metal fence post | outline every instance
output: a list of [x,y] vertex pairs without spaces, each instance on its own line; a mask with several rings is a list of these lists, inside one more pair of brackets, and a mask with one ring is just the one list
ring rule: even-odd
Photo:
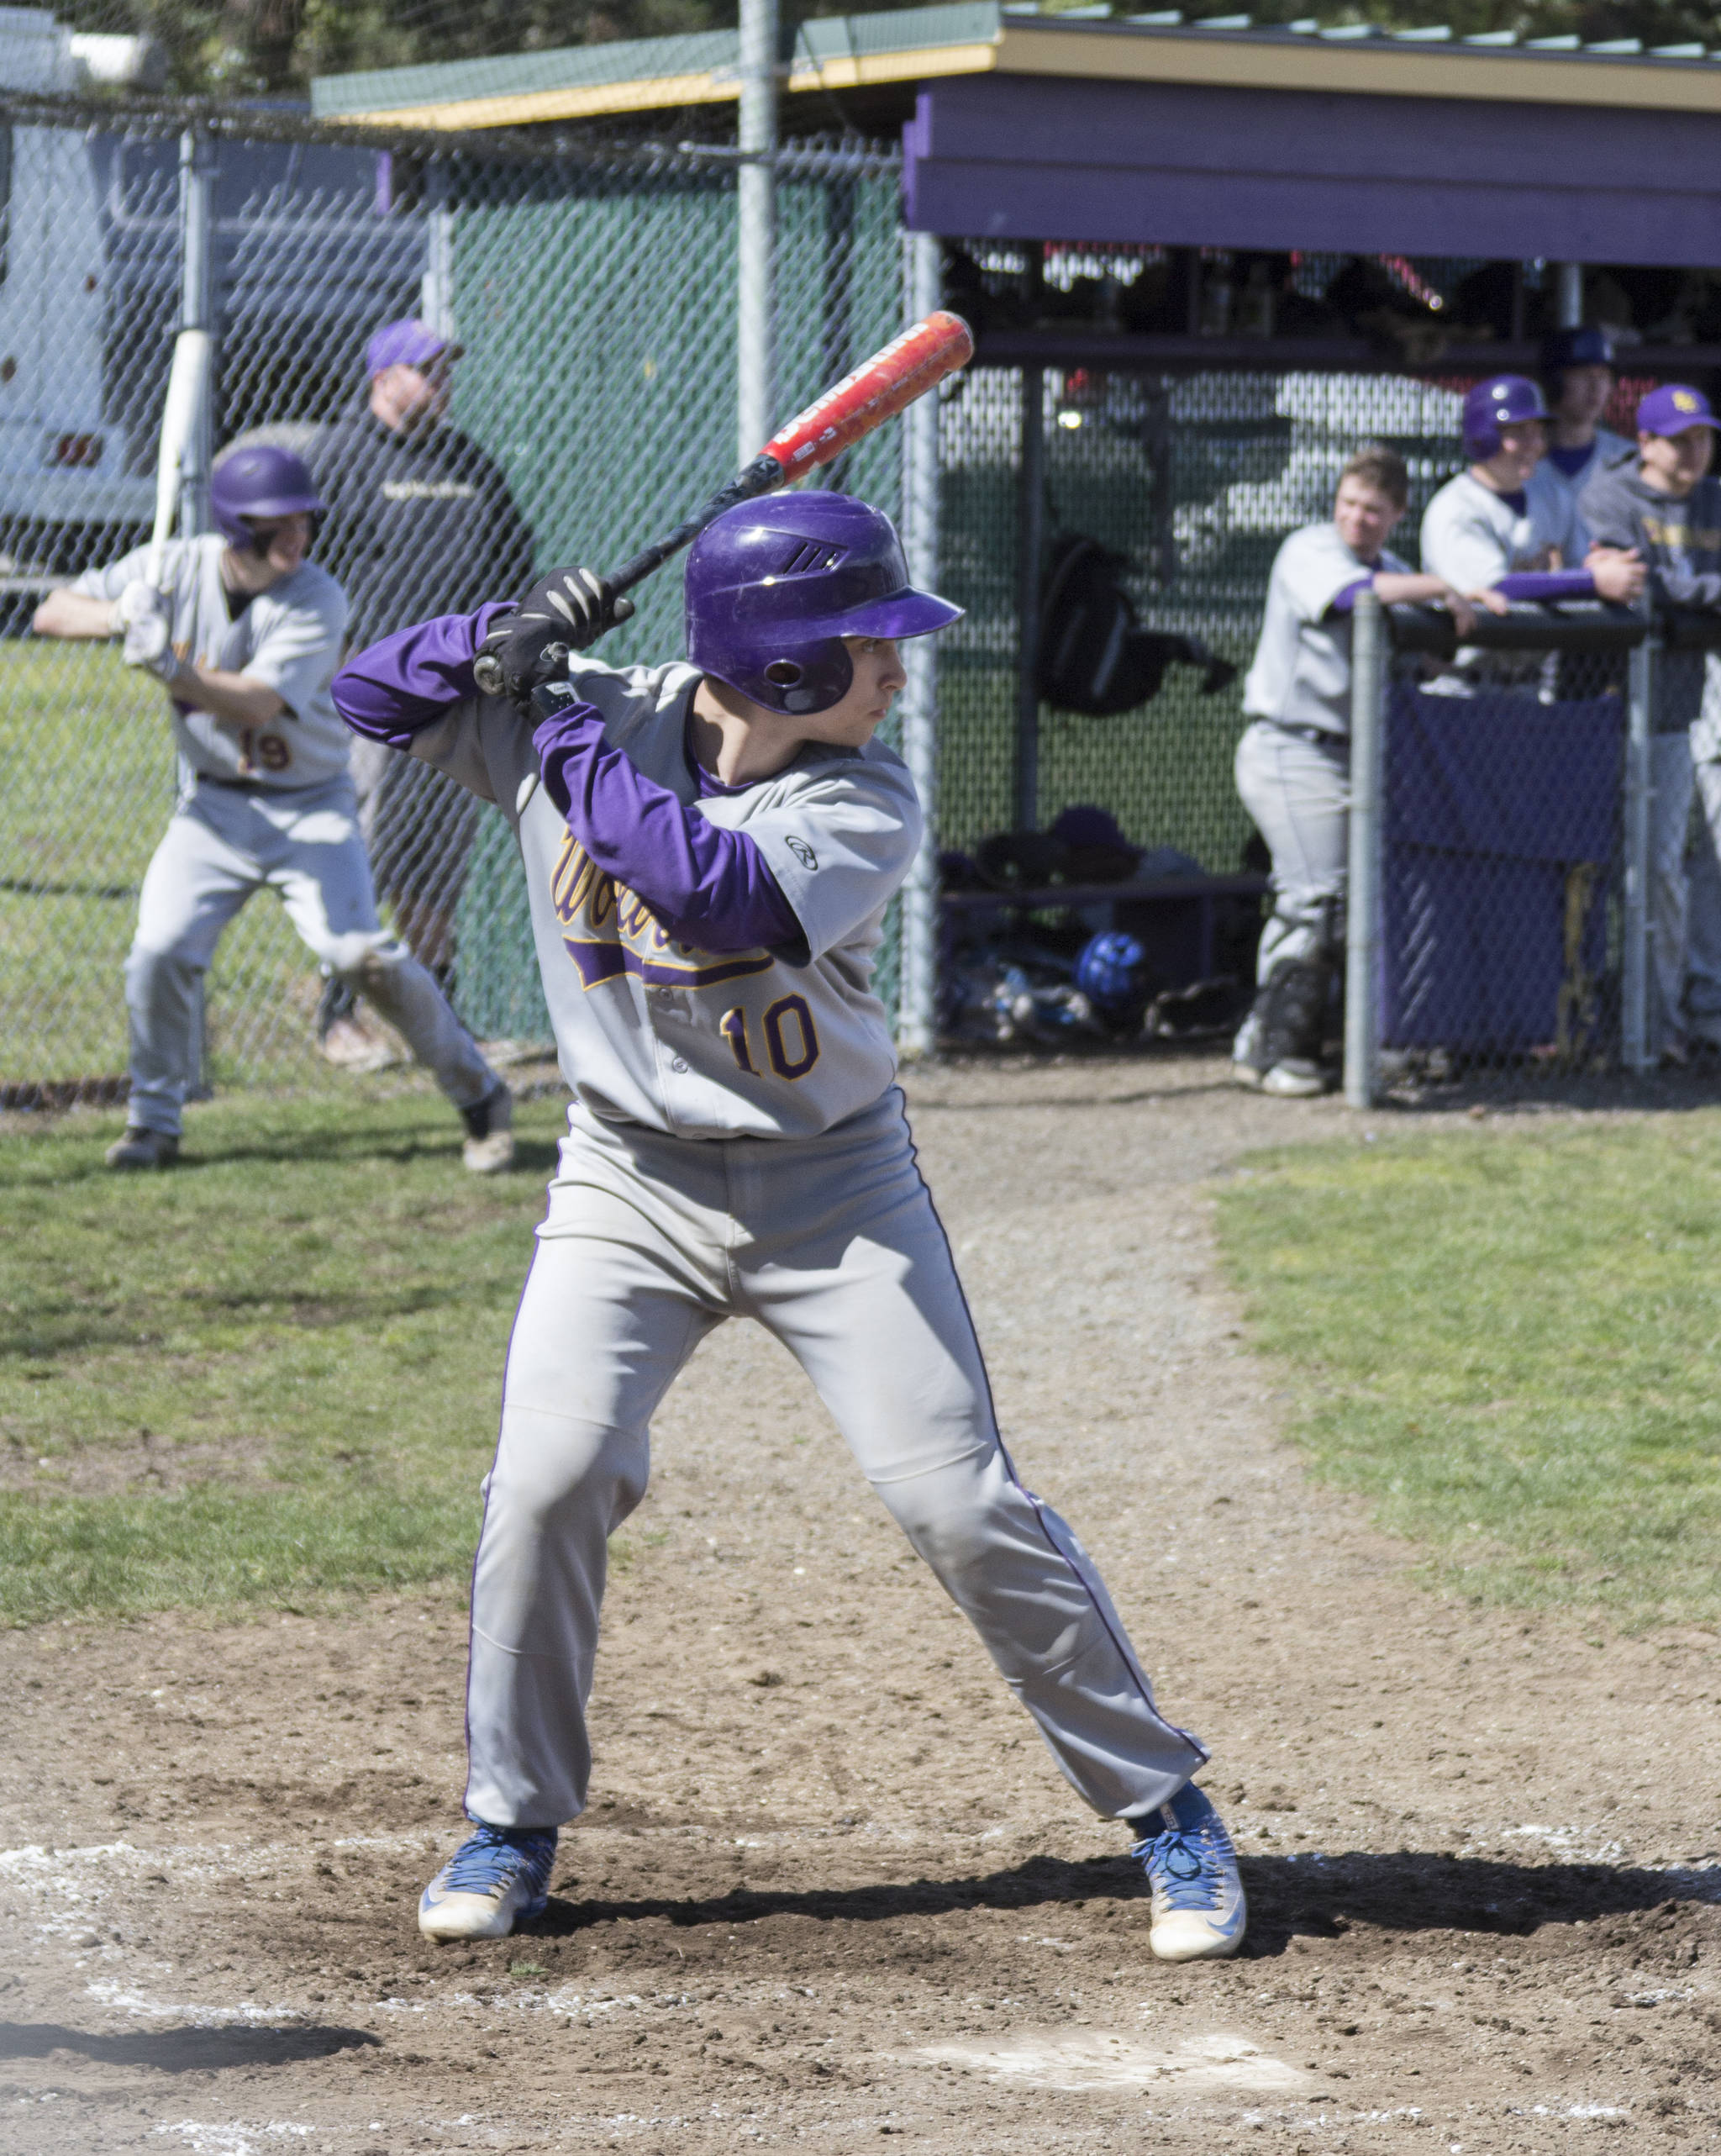
[[446,162],[439,156],[430,160],[424,191],[428,206],[425,267],[421,282],[420,316],[439,336],[452,340],[455,335],[453,312],[453,213],[450,198],[450,173]]
[[1376,1096],[1379,1024],[1377,1004],[1382,880],[1382,809],[1387,643],[1383,609],[1373,591],[1365,589],[1356,598],[1353,614],[1350,771],[1347,909],[1344,1090],[1349,1105],[1366,1109],[1373,1105]]
[[778,0],[740,0],[738,209],[737,379],[738,465],[750,463],[774,431],[773,345],[776,155],[777,145]]
[[1621,1052],[1624,1067],[1639,1075],[1650,1067],[1649,1037],[1649,993],[1651,931],[1648,899],[1651,790],[1650,712],[1657,640],[1651,636],[1630,652],[1624,782],[1624,890],[1623,911]]
[[[213,190],[215,174],[215,147],[199,128],[187,128],[180,138],[178,204],[181,256],[179,328],[213,331]],[[208,491],[212,450],[211,415],[212,395],[206,395],[183,460],[177,530],[182,536],[192,536],[208,529]]]
[[1021,368],[1021,423],[1018,504],[1018,669],[1013,820],[1018,830],[1037,829],[1039,818],[1038,787],[1039,697],[1038,686],[1040,581],[1045,540],[1045,373],[1039,366]]
[[[938,938],[938,817],[936,757],[937,662],[934,637],[908,640],[902,653],[908,677],[902,699],[902,749],[925,816],[922,838],[902,896],[898,1045],[905,1057],[929,1056],[935,1050]],[[904,546],[910,581],[921,589],[936,589],[939,582],[939,406],[936,396],[929,394],[911,405],[903,422],[903,496]],[[907,318],[913,323],[940,304],[941,245],[935,234],[907,235]]]

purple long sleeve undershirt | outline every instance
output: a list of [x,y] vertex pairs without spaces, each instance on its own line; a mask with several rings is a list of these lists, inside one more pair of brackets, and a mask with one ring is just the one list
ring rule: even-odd
[[[710,823],[637,769],[624,751],[604,742],[602,716],[591,706],[576,700],[541,723],[533,735],[547,793],[595,864],[641,898],[671,937],[710,951],[805,948],[799,921],[751,837]],[[468,616],[441,616],[397,633],[351,657],[331,685],[334,705],[351,730],[400,750],[409,749],[414,735],[476,693],[471,662],[503,605],[497,603]],[[703,795],[727,790],[695,767]]]
[[[1493,588],[1508,600],[1524,603],[1545,603],[1596,597],[1593,577],[1588,570],[1510,572],[1498,579]],[[1357,596],[1372,583],[1372,577],[1360,577],[1345,588],[1331,602],[1330,611],[1343,613],[1353,611]]]

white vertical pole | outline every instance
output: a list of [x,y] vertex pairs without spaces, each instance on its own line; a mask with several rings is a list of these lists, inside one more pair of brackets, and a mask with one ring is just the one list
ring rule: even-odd
[[[902,698],[902,750],[925,816],[922,838],[903,896],[898,1046],[906,1057],[931,1055],[936,1047],[938,927],[936,750],[937,690],[935,638],[925,636],[908,640],[902,651],[908,678]],[[903,539],[909,580],[920,589],[936,589],[939,578],[939,405],[935,393],[918,398],[904,416],[902,432]],[[928,232],[906,235],[906,316],[910,324],[938,308],[941,296],[941,248],[938,237]]]
[[1574,262],[1562,262],[1557,266],[1558,276],[1556,302],[1557,324],[1562,329],[1581,327],[1582,321],[1583,298],[1583,265]]
[[[181,250],[181,298],[178,328],[213,332],[213,221],[214,147],[199,129],[189,128],[181,134],[178,201]],[[183,458],[177,528],[181,536],[193,536],[209,529],[208,493],[212,451],[211,417],[214,366]],[[219,344],[216,344],[214,365],[219,365]]]
[[1382,927],[1383,748],[1385,727],[1386,638],[1382,606],[1371,589],[1359,593],[1353,612],[1351,716],[1344,1089],[1348,1104],[1362,1110],[1374,1105],[1377,1086],[1378,1036],[1377,985]]
[[774,431],[773,335],[774,319],[775,156],[777,145],[777,91],[778,0],[739,0],[740,87],[739,124],[740,161],[738,177],[738,318],[737,371],[738,467],[755,458]]
[[1650,1067],[1649,1015],[1650,960],[1652,933],[1648,904],[1648,888],[1651,794],[1650,706],[1656,641],[1650,637],[1630,653],[1624,805],[1624,881],[1622,962],[1622,1062],[1628,1071],[1639,1075]]
[[432,161],[425,187],[429,206],[427,222],[425,266],[421,282],[420,316],[437,335],[452,340],[455,335],[453,312],[453,249],[452,211],[449,199],[449,171],[445,161],[439,157]]

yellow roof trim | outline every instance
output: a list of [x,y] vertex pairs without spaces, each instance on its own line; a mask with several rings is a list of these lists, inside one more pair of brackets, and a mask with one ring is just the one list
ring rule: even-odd
[[879,84],[991,70],[997,63],[998,48],[996,40],[967,45],[913,49],[903,51],[834,56],[810,66],[802,62],[791,66],[786,86],[792,92],[853,90]]
[[1624,65],[1571,54],[1488,53],[1459,45],[1415,51],[1381,40],[1353,45],[1324,39],[1114,34],[1021,25],[1006,17],[994,64],[997,72],[1133,81],[1560,104],[1721,112],[1721,69],[1710,65]]
[[[666,76],[651,76],[597,86],[575,87],[339,114],[341,123],[453,131],[476,130],[738,100],[739,74],[728,69]],[[808,66],[803,61],[791,69],[786,85],[790,92],[857,89],[874,85],[988,70],[997,62],[997,45],[988,42],[829,58]]]

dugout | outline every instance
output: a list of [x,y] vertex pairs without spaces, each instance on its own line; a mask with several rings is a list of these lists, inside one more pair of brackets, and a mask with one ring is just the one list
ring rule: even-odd
[[[806,22],[783,50],[785,131],[901,132],[900,219],[940,243],[946,298],[976,322],[978,361],[940,413],[940,581],[969,615],[939,646],[939,841],[953,855],[1012,826],[1044,830],[1077,804],[1110,809],[1131,839],[1216,878],[1238,875],[1249,833],[1229,774],[1241,718],[1237,684],[1204,695],[1199,672],[1174,666],[1152,702],[1108,718],[1064,710],[1038,693],[1035,637],[1043,572],[1060,539],[1081,533],[1117,551],[1141,619],[1246,664],[1273,552],[1287,530],[1326,512],[1338,467],[1360,435],[1392,441],[1413,471],[1409,544],[1425,499],[1460,465],[1457,407],[1470,381],[1503,367],[1534,371],[1542,335],[1564,320],[1595,319],[1614,329],[1623,381],[1614,424],[1654,380],[1712,377],[1721,366],[1721,286],[1713,231],[1721,170],[1721,59],[1705,50],[1325,24],[1076,8],[1054,13],[970,0],[960,5]],[[316,87],[320,115],[447,130],[556,127],[559,140],[703,140],[719,171],[739,82],[734,32],[655,41],[327,81]],[[840,282],[812,266],[778,300],[784,337],[805,336],[804,309],[840,308]],[[822,195],[820,231],[849,213]]]

